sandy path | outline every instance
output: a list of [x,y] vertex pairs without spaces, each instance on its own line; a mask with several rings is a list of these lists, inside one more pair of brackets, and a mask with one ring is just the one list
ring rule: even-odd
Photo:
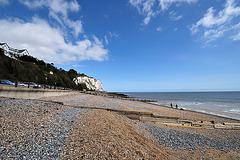
[[73,125],[72,130],[68,135],[67,142],[68,148],[64,157],[65,158],[75,159],[79,157],[85,159],[102,159],[106,158],[113,159],[140,159],[144,158],[151,159],[175,159],[170,153],[162,149],[162,147],[157,147],[155,143],[141,135],[132,124],[121,117],[113,113],[106,111],[92,110],[85,115],[80,117],[76,117],[76,120]]

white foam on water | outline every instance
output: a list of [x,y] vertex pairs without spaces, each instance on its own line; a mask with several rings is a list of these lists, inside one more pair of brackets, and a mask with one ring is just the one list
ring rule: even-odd
[[238,114],[240,114],[240,109],[232,109],[228,111],[224,111],[226,112]]

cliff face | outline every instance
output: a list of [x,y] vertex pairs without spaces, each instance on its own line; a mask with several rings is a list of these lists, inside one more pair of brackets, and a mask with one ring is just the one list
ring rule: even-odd
[[81,84],[86,84],[87,88],[90,90],[103,91],[102,84],[100,80],[96,80],[96,79],[85,76],[83,77],[78,77],[73,79],[73,81],[74,81],[76,85]]
[[31,56],[26,49],[22,50],[16,49],[10,47],[5,43],[0,43],[0,79],[6,79],[14,81],[30,82],[29,81],[41,84],[52,85],[50,86],[56,85],[61,87],[82,90],[90,90],[103,91],[102,85],[101,81],[89,77],[82,73],[82,74],[78,73],[73,69],[66,71],[62,69],[58,69],[51,64],[46,63],[42,60],[38,60],[38,59]]

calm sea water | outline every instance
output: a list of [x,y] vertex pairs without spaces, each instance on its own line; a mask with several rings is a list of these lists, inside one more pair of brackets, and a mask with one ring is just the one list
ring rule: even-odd
[[240,120],[240,92],[125,92],[126,95],[140,99],[143,99],[156,100],[158,104],[160,104],[170,106],[170,102],[171,103],[175,106],[177,103],[180,108],[183,108],[212,114],[221,116],[228,117]]

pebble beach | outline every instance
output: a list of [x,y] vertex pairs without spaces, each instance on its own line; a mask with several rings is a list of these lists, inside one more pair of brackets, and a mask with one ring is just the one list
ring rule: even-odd
[[[185,111],[176,109],[158,106],[142,102],[125,100],[81,93],[69,95],[50,97],[32,100],[0,98],[0,119],[1,123],[0,132],[0,159],[171,159],[240,159],[240,130],[208,129],[198,129],[190,128],[170,127],[151,124],[134,121],[129,119],[123,115],[119,115],[110,111],[91,109],[92,107],[106,108],[139,111],[148,111],[159,115],[178,116],[187,119],[221,122],[240,123],[237,120],[194,112]],[[77,106],[89,107],[90,109],[86,109],[78,108]],[[77,107],[70,107],[72,105]]]

